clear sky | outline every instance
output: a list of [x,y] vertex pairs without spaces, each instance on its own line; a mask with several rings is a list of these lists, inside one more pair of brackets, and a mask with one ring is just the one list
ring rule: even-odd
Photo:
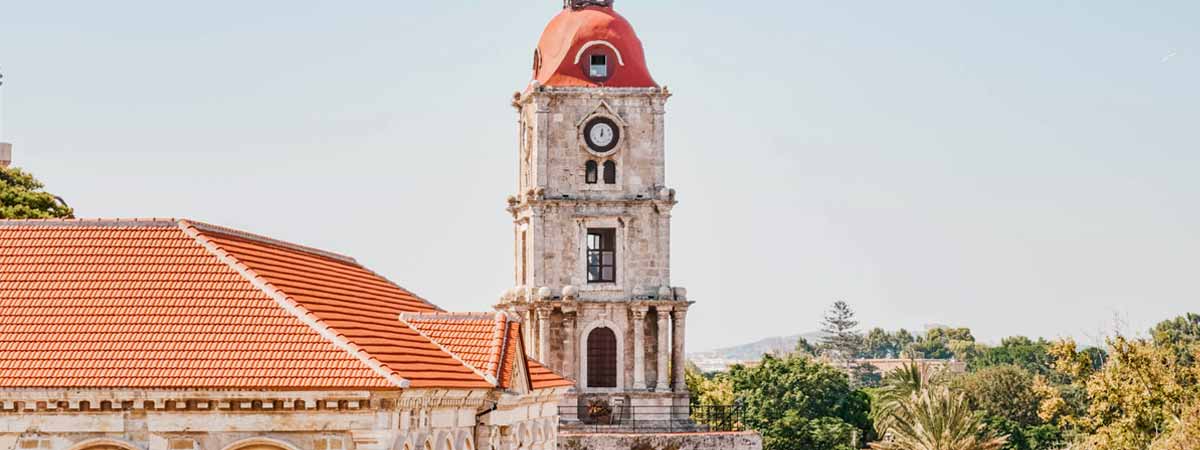
[[[668,183],[680,192],[673,225],[673,279],[697,302],[689,317],[689,349],[702,350],[771,336],[813,331],[830,302],[843,298],[857,310],[864,326],[920,328],[931,323],[970,327],[986,342],[1011,334],[1095,339],[1119,321],[1133,333],[1200,304],[1200,1],[1062,1],[918,2],[617,0],[616,7],[639,29],[654,77],[676,93],[668,108]],[[4,72],[4,128],[18,164],[35,173],[84,217],[190,217],[346,253],[449,310],[487,310],[511,283],[511,220],[502,209],[516,181],[516,116],[508,101],[529,80],[532,50],[543,27],[562,5],[559,0],[486,1],[34,1],[0,0],[0,72]]]

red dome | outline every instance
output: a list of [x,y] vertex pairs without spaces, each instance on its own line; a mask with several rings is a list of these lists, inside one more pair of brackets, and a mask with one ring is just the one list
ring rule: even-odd
[[[548,24],[538,44],[534,65],[534,79],[544,86],[571,87],[657,87],[647,68],[642,45],[630,23],[610,7],[590,6],[582,9],[566,8]],[[589,72],[589,64],[593,62],[593,56],[605,55],[597,60],[607,63],[607,69],[601,78]]]

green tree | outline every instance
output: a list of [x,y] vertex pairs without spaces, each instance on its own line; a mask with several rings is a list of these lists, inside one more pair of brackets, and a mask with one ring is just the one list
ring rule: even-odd
[[766,450],[851,450],[853,442],[862,442],[872,429],[869,417],[870,403],[866,394],[851,388],[848,376],[842,371],[813,359],[796,355],[777,357],[768,355],[755,367],[734,366],[728,375],[732,381],[735,403],[745,407],[745,422],[751,428],[761,432]]
[[[1020,367],[1013,365],[1002,365],[984,368],[976,372],[960,375],[951,382],[952,390],[964,394],[972,409],[981,415],[987,428],[994,434],[1010,436],[1004,449],[1013,450],[1055,450],[1061,448],[1064,443],[1063,431],[1056,425],[1044,422],[1038,413],[1043,396],[1038,376]],[[1054,395],[1059,395],[1059,391],[1053,390]]]
[[1183,416],[1176,420],[1172,421],[1170,432],[1161,436],[1155,440],[1151,446],[1151,450],[1194,450],[1200,448],[1200,403],[1194,403],[1188,407]]
[[1048,351],[1050,343],[1044,340],[1033,341],[1020,335],[1003,339],[1000,346],[985,349],[979,355],[968,362],[968,371],[976,371],[995,366],[1010,365],[1018,366],[1034,374],[1046,376],[1053,374],[1052,359]]
[[1022,368],[1011,365],[987,367],[977,372],[965,374],[954,379],[951,384],[955,390],[963,393],[972,408],[985,414],[1004,418],[1023,426],[1039,425],[1041,421],[1037,414],[1041,398],[1034,390],[1034,375]]
[[926,335],[905,347],[904,356],[912,358],[947,359],[956,357],[955,351],[956,347],[962,353],[961,357],[968,358],[974,355],[978,349],[974,344],[975,340],[970,330],[966,328],[935,327],[927,330]]
[[732,382],[726,373],[714,373],[708,374],[701,372],[695,364],[689,362],[685,368],[685,379],[690,395],[690,406],[714,405],[721,406],[733,404]]
[[888,433],[897,410],[915,394],[934,386],[943,383],[942,374],[925,363],[911,362],[902,365],[885,376],[882,381],[881,386],[873,391],[871,417],[874,423],[876,434],[882,436]]
[[862,351],[862,337],[857,329],[858,323],[855,319],[855,314],[846,302],[840,300],[835,302],[826,314],[822,323],[822,331],[825,335],[821,341],[822,346],[830,357],[838,361],[847,362],[854,358]]
[[901,348],[897,346],[896,338],[882,328],[873,328],[867,332],[863,340],[862,351],[860,356],[866,358],[893,358],[899,355]]
[[[1197,368],[1181,363],[1174,348],[1156,346],[1148,341],[1118,336],[1109,340],[1109,359],[1099,371],[1095,371],[1087,378],[1086,387],[1089,402],[1086,416],[1072,419],[1091,433],[1083,448],[1106,449],[1145,449],[1158,438],[1169,431],[1184,413],[1186,406],[1197,400]],[[1082,374],[1091,370],[1090,362],[1079,356],[1087,354],[1062,351],[1056,365]]]
[[819,355],[820,351],[818,347],[813,345],[805,338],[802,337],[798,339],[795,349],[795,352],[802,355],[810,357],[815,357]]
[[997,437],[988,432],[982,420],[972,411],[963,395],[955,393],[945,386],[930,386],[916,392],[897,404],[890,412],[888,439],[881,442],[871,444],[871,448],[878,450],[998,450],[1006,443],[1007,437]]
[[1200,315],[1189,313],[1185,315],[1158,323],[1151,331],[1155,345],[1174,349],[1182,363],[1191,365],[1195,362],[1194,355],[1200,347]]
[[44,185],[30,174],[16,168],[0,167],[0,219],[30,219],[69,218],[73,217],[73,210],[58,197],[50,193],[43,191]]

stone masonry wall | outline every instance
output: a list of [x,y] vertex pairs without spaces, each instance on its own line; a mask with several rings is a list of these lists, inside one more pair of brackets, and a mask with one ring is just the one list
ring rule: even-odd
[[588,434],[562,433],[559,437],[559,450],[762,450],[761,436],[753,432],[741,432],[739,433],[685,433],[663,434]]

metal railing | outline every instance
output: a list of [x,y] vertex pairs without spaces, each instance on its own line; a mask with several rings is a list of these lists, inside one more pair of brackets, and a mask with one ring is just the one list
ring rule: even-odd
[[590,432],[635,433],[717,432],[745,431],[743,407],[734,405],[670,406],[637,406],[616,404],[609,406],[559,406],[560,419],[564,422],[562,428]]

